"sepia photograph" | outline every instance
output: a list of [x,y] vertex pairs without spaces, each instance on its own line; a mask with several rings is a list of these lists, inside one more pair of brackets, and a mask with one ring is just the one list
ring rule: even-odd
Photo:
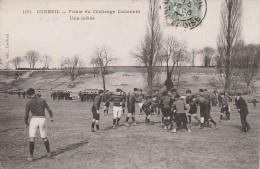
[[260,66],[260,0],[20,0],[0,0],[0,169],[211,169],[259,169],[259,160]]

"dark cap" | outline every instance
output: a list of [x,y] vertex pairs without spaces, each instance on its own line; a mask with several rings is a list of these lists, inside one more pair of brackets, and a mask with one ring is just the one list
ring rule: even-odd
[[117,90],[116,88],[116,92],[121,92],[122,90],[118,88]]
[[191,93],[191,90],[187,90],[186,93]]
[[181,95],[177,94],[176,93],[175,98],[180,98],[180,96]]
[[98,94],[102,94],[104,91],[103,90],[99,90],[98,93]]
[[35,94],[35,89],[31,88],[29,88],[26,93],[28,93],[26,94],[30,96],[34,94]]
[[137,88],[132,89],[135,91],[136,91],[140,90]]
[[203,89],[199,89],[199,92],[204,92],[204,90]]

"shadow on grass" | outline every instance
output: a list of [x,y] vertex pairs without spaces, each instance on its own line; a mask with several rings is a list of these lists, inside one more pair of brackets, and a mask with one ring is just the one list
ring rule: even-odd
[[[56,151],[52,151],[52,153],[51,151],[52,157],[56,156],[68,151],[74,150],[84,145],[89,143],[89,141],[87,140],[83,140],[83,141],[76,143],[71,144],[62,148],[57,149]],[[46,155],[39,157],[34,159],[34,161],[42,159],[46,157]]]
[[[102,129],[99,130],[101,131],[105,131],[113,129],[113,126],[108,126],[110,127],[106,127]],[[158,123],[162,123],[160,122],[154,122],[152,121],[148,124],[146,125],[154,125]],[[137,125],[141,124],[145,124],[145,122],[137,122],[136,121]],[[125,124],[120,124],[119,127],[125,126]],[[131,124],[131,123],[130,122],[130,124]]]
[[239,125],[232,125],[234,124],[230,125],[230,126],[239,130],[241,130],[241,126]]
[[11,128],[9,129],[5,129],[0,131],[0,133],[2,133],[7,132],[11,130],[21,129],[23,128]]

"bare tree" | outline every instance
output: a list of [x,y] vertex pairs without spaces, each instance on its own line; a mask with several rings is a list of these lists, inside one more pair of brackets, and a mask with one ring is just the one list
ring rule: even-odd
[[15,67],[15,69],[18,69],[20,65],[21,62],[23,61],[21,57],[15,57],[9,62],[12,63]]
[[[162,46],[161,53],[161,57],[163,57],[166,64],[167,74],[165,85],[168,91],[169,90],[173,87],[172,77],[174,70],[175,67],[177,67],[181,66],[180,63],[185,61],[187,58],[187,54],[186,45],[184,42],[180,42],[175,38],[173,36],[169,36],[163,41]],[[181,69],[177,69],[177,74],[178,76],[181,71]]]
[[103,90],[106,91],[106,83],[105,76],[107,73],[107,66],[112,62],[117,60],[117,58],[113,57],[112,52],[110,48],[104,45],[100,47],[96,47],[93,52],[92,57],[91,59],[93,63],[94,63],[100,68],[100,72],[102,77],[103,83]]
[[192,49],[190,53],[191,55],[191,66],[194,67],[195,65],[195,58],[198,51],[194,49]]
[[36,63],[40,61],[40,56],[39,52],[35,51],[31,51],[31,50],[27,52],[24,57],[25,59],[25,61],[27,61],[29,65],[30,69],[34,68],[32,69],[34,69]]
[[203,64],[203,66],[207,67],[211,66],[211,63],[213,59],[213,57],[215,53],[215,49],[211,47],[204,47],[204,48],[199,51],[199,52],[202,56]]
[[96,58],[92,58],[90,61],[91,66],[92,64],[93,70],[93,72],[94,78],[95,76],[98,72],[98,66],[96,60]]
[[250,85],[257,73],[258,67],[258,63],[257,59],[259,59],[260,55],[260,45],[255,45],[251,44],[245,46],[236,50],[237,55],[236,66],[236,72],[240,77],[245,84],[246,82],[247,92],[249,92],[249,87]]
[[232,73],[234,67],[233,63],[233,59],[235,56],[233,55],[234,49],[234,47],[241,38],[241,25],[242,5],[242,0],[224,0],[221,7],[221,13],[220,32],[217,41],[218,51],[222,61],[223,59],[221,66],[217,69],[224,73],[225,77],[225,91],[228,91],[230,88]]
[[65,58],[65,60],[63,60],[62,65],[65,71],[65,72],[69,74],[72,81],[74,81],[82,72],[83,61],[78,57],[80,56],[74,55],[73,57],[69,58]]
[[43,57],[44,64],[44,68],[47,68],[48,70],[49,66],[49,65],[52,59],[50,55],[45,54]]
[[133,57],[135,57],[139,62],[145,66],[147,74],[147,83],[149,88],[152,89],[153,87],[154,78],[157,72],[156,67],[158,63],[158,58],[160,47],[160,43],[162,35],[161,31],[160,30],[159,15],[158,10],[159,12],[159,0],[149,0],[149,1],[148,22],[145,37],[143,41],[141,41],[141,46],[137,47],[135,52],[132,52]]

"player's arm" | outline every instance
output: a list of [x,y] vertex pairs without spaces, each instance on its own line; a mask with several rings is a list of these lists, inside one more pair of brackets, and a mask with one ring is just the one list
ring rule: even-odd
[[52,117],[53,119],[53,113],[46,101],[44,101],[45,103],[45,107],[47,110],[51,118]]
[[29,125],[28,118],[29,120],[29,116],[30,108],[28,104],[26,104],[25,118],[25,125],[28,126]]

